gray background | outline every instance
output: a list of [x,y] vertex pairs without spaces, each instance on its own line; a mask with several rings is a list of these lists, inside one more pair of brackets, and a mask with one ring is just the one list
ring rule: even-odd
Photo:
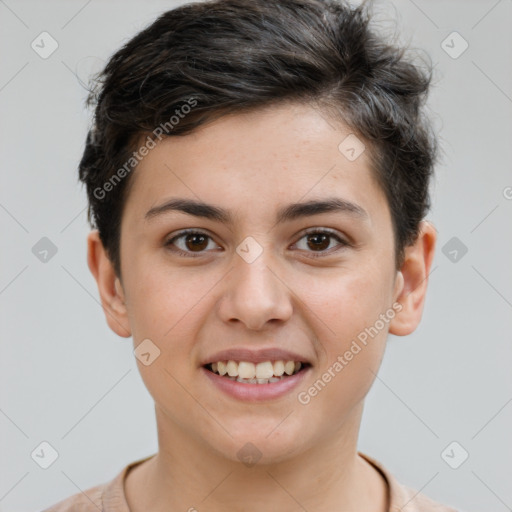
[[[0,304],[1,326],[0,390],[0,511],[37,511],[68,496],[113,478],[123,466],[158,450],[152,400],[138,374],[130,339],[119,338],[109,330],[100,307],[96,285],[86,265],[86,192],[78,185],[76,168],[82,152],[90,116],[83,106],[85,92],[74,74],[86,80],[119,46],[165,11],[182,2],[166,1],[0,1],[0,136],[1,153],[0,222]],[[391,336],[381,371],[368,397],[358,449],[380,460],[400,481],[466,511],[503,512],[512,508],[512,384],[510,336],[512,324],[512,198],[512,131],[512,1],[377,1],[377,16],[392,34],[396,18],[400,38],[429,53],[436,65],[435,85],[429,103],[444,151],[433,186],[433,209],[428,218],[436,224],[439,236],[423,321],[415,333],[405,338]],[[42,59],[30,46],[42,31],[48,31],[60,46],[48,59]],[[30,455],[45,440],[56,449],[60,457],[46,470],[38,466]],[[440,454],[454,440],[470,454],[458,469],[450,468]],[[448,56],[441,43],[455,30],[470,44],[459,58]],[[44,264],[31,251],[42,237],[50,238],[58,252]],[[454,236],[469,249],[455,262],[442,249]],[[447,39],[452,53],[461,49],[461,40]],[[450,459],[457,461],[461,448],[457,448]]]

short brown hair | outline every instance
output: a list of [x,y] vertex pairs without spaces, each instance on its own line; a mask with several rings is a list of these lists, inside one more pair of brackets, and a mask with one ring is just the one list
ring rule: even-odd
[[[404,48],[391,45],[371,30],[368,1],[355,8],[341,0],[218,0],[186,4],[166,12],[119,49],[96,77],[86,104],[95,106],[94,120],[79,167],[79,179],[86,184],[89,204],[88,220],[96,229],[120,278],[120,230],[122,214],[136,162],[134,151],[142,135],[154,141],[156,127],[167,126],[165,136],[185,135],[206,122],[226,114],[251,110],[285,101],[296,101],[316,105],[342,120],[368,146],[374,175],[385,194],[391,211],[395,241],[395,258],[397,269],[401,266],[405,247],[415,241],[420,223],[430,207],[429,183],[437,153],[437,142],[422,108],[431,82],[431,65],[425,71],[406,58]],[[171,124],[172,116],[180,121]]]

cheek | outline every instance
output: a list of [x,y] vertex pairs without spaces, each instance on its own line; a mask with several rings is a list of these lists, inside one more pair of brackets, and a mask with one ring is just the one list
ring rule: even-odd
[[329,417],[329,429],[333,431],[341,428],[349,412],[362,401],[370,389],[380,365],[384,354],[389,323],[382,321],[380,315],[387,311],[387,300],[389,292],[385,286],[379,287],[371,277],[361,278],[350,280],[341,280],[337,283],[331,282],[322,302],[318,302],[316,307],[312,308],[319,318],[315,320],[315,329],[320,347],[320,362],[315,379],[309,389],[304,389],[299,403],[311,403],[311,414],[316,417]]
[[[128,312],[131,324],[135,349],[144,340],[148,339],[156,345],[158,356],[150,367],[138,362],[139,370],[151,394],[160,392],[163,386],[173,389],[177,386],[171,375],[181,382],[189,380],[194,349],[197,337],[197,332],[202,320],[208,312],[204,309],[209,306],[207,291],[213,287],[219,277],[203,275],[195,269],[186,269],[174,270],[153,265],[149,270],[140,272],[138,278],[134,277],[131,283]],[[137,276],[134,271],[131,276]]]
[[361,332],[375,323],[391,304],[389,302],[392,294],[391,283],[383,273],[366,266],[361,266],[361,270],[340,269],[322,278],[315,277],[304,280],[295,279],[295,285],[294,290],[307,307],[304,311],[310,310],[311,319],[317,327],[319,339],[322,332],[325,336],[325,340],[329,340],[325,347],[327,352],[343,350],[346,345]]
[[166,343],[176,337],[176,333],[182,325],[186,324],[189,316],[200,301],[205,292],[205,280],[196,272],[188,272],[187,269],[173,270],[153,265],[151,269],[137,273],[131,274],[134,276],[139,275],[130,282],[130,289],[128,313],[134,334],[134,339],[154,338]]
[[341,278],[337,281],[331,281],[324,296],[323,306],[319,315],[329,328],[323,328],[324,338],[320,338],[325,357],[319,370],[320,376],[316,387],[325,395],[323,400],[319,400],[318,406],[327,408],[325,413],[330,415],[328,408],[340,411],[339,420],[343,420],[343,411],[348,411],[365,397],[373,382],[383,357],[390,320],[385,315],[390,305],[390,287],[382,272],[372,271],[368,268],[363,272]]
[[129,306],[129,315],[133,333],[134,349],[148,338],[154,345],[153,349],[158,356],[147,366],[137,357],[138,369],[146,387],[155,402],[171,414],[176,422],[180,422],[180,414],[174,416],[174,411],[187,411],[194,406],[181,384],[190,381],[191,361],[190,355],[193,349],[194,334],[191,324],[197,316],[196,309],[204,292],[199,279],[190,279],[183,273],[153,266],[150,270],[140,273],[138,279],[133,278]]

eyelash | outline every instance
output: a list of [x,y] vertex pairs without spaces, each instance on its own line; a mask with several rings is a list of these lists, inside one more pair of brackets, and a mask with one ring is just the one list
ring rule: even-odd
[[[348,242],[340,237],[337,233],[328,229],[320,229],[314,228],[305,232],[299,239],[299,241],[308,235],[315,234],[324,234],[337,240],[340,244],[339,248],[334,250],[317,252],[313,251],[311,253],[311,257],[315,258],[324,257],[351,245]],[[170,248],[174,243],[177,240],[187,235],[191,234],[202,235],[210,239],[212,239],[207,233],[192,229],[188,229],[182,231],[165,242],[165,247],[169,247],[169,250],[180,256],[191,257],[200,257],[205,251],[201,251],[197,253],[189,252],[174,248]]]

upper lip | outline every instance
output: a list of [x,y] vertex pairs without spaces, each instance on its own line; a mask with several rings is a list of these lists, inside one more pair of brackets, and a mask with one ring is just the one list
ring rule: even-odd
[[243,361],[255,363],[280,360],[287,361],[291,360],[305,363],[309,363],[308,359],[296,353],[278,348],[267,348],[258,350],[243,348],[233,348],[217,352],[202,361],[201,365],[203,365],[220,361],[226,361],[230,360],[237,361]]

